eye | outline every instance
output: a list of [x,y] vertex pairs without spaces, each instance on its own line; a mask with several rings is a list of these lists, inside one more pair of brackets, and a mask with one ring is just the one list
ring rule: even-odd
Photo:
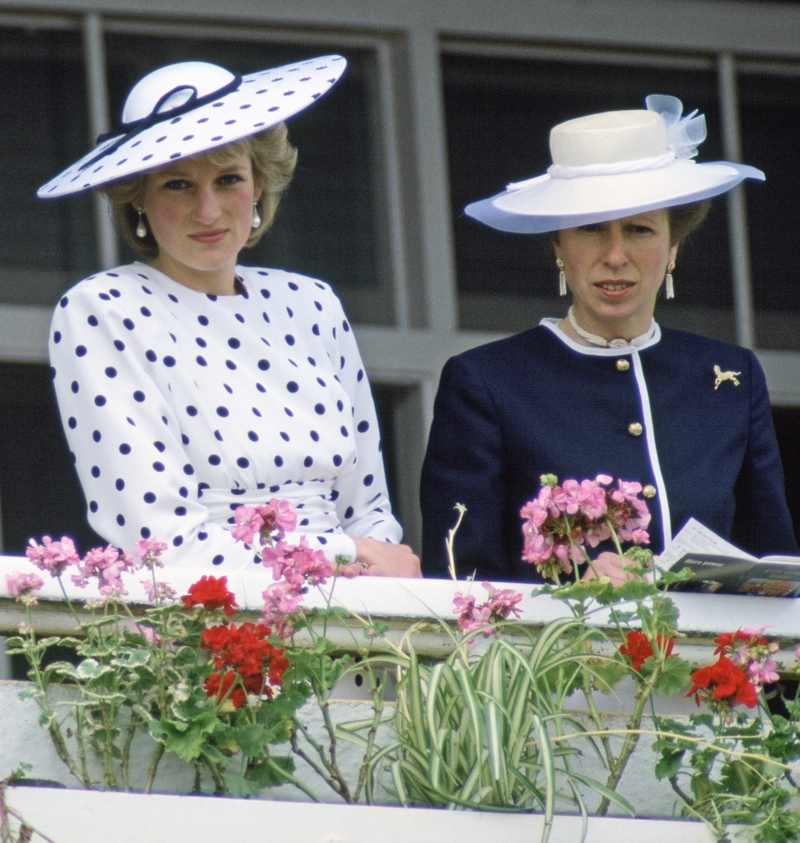
[[236,173],[229,173],[223,175],[219,178],[219,182],[224,185],[234,185],[243,182],[244,178],[240,174]]
[[642,224],[638,224],[630,226],[630,231],[635,234],[648,234],[653,232],[653,229],[649,226]]
[[169,180],[162,185],[163,188],[170,191],[177,191],[185,189],[188,185],[188,183],[185,179],[175,178]]
[[582,232],[593,233],[599,231],[601,227],[599,223],[593,223],[584,225],[578,227],[577,230]]

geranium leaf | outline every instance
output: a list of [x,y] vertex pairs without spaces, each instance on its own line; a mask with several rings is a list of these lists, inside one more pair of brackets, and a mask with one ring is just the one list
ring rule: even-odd
[[662,751],[661,757],[657,762],[655,766],[655,775],[659,780],[677,775],[680,770],[684,753],[684,749],[677,751]]
[[174,753],[186,761],[192,761],[201,755],[206,736],[212,732],[217,722],[217,716],[211,712],[207,712],[195,717],[190,724],[171,721],[161,721],[160,728],[166,750]]
[[663,670],[656,683],[656,688],[658,692],[666,695],[676,694],[684,691],[689,687],[690,683],[691,668],[688,664],[678,657],[671,655],[666,658]]

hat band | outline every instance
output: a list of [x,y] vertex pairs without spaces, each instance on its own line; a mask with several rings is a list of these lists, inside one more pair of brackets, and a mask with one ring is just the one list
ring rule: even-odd
[[666,166],[676,159],[673,149],[669,149],[663,155],[613,163],[603,163],[575,166],[553,164],[548,168],[547,173],[552,178],[570,179],[590,175],[613,175],[621,173],[635,172],[660,168]]
[[[139,120],[121,124],[110,131],[102,134],[97,139],[98,145],[122,133],[115,143],[103,150],[80,167],[82,171],[114,152],[123,144],[146,129],[218,100],[239,88],[242,82],[242,75],[234,74],[232,79],[222,87],[202,96],[198,96],[196,88],[189,85],[178,86],[166,92],[156,103],[148,116]],[[184,103],[160,113],[159,109],[171,96],[183,90],[191,90],[190,96]]]

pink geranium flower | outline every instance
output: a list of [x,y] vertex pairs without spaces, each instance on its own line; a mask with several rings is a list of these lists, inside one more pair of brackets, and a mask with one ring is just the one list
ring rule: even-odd
[[260,508],[240,506],[234,511],[234,525],[230,532],[236,541],[240,541],[248,545],[253,545],[255,541],[255,537],[260,534],[265,521],[259,510]]
[[572,574],[574,564],[582,563],[585,559],[582,547],[594,547],[616,534],[621,540],[642,544],[649,542],[647,527],[651,518],[646,503],[640,496],[642,488],[639,483],[619,480],[616,488],[609,488],[613,478],[600,474],[593,480],[565,480],[560,486],[554,475],[543,475],[542,480],[543,485],[535,498],[524,505],[520,511],[524,543],[522,560],[535,564],[543,576],[557,579],[560,573]]
[[152,570],[155,567],[164,567],[163,563],[160,558],[160,554],[168,548],[167,544],[154,538],[148,538],[137,541],[134,546],[133,556],[141,560],[143,566]]
[[275,532],[278,539],[283,539],[286,533],[290,533],[294,531],[296,527],[297,518],[293,507],[288,501],[280,499],[272,498],[266,506],[259,507],[259,512],[264,520],[264,524],[270,529],[270,532]]
[[485,582],[481,585],[488,593],[488,598],[485,602],[478,604],[475,595],[471,594],[464,595],[460,592],[456,593],[453,599],[453,613],[459,615],[456,622],[458,627],[465,632],[471,632],[483,628],[483,634],[488,637],[495,631],[491,625],[507,618],[512,613],[518,618],[521,614],[517,606],[523,595],[510,589],[496,589],[490,582]]
[[135,567],[134,558],[120,552],[110,544],[105,548],[94,548],[87,552],[83,559],[77,563],[79,573],[72,576],[72,582],[80,587],[85,587],[91,578],[97,578],[99,582],[98,588],[102,595],[109,597],[127,594],[121,579],[121,575]]
[[79,564],[79,558],[72,539],[65,536],[59,541],[53,541],[50,536],[43,536],[41,546],[33,539],[29,539],[29,546],[26,550],[26,555],[37,568],[48,571],[52,577],[59,577],[68,566]]
[[5,576],[6,586],[10,594],[18,601],[30,602],[34,601],[33,592],[42,588],[44,584],[43,580],[36,573],[24,573],[15,571]]
[[299,611],[302,598],[301,590],[291,583],[283,581],[272,584],[261,594],[264,601],[262,612],[264,621],[269,624],[274,624],[277,632],[282,637],[288,637],[292,632],[294,627],[293,618]]
[[154,602],[157,600],[172,600],[177,596],[177,592],[168,583],[162,582],[154,582],[151,580],[140,580],[149,601]]

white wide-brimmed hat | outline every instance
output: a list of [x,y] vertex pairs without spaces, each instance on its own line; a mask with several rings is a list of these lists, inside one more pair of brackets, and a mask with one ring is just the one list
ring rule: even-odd
[[611,111],[578,118],[556,125],[550,132],[550,147],[553,164],[544,175],[508,185],[504,192],[466,206],[465,214],[496,229],[516,233],[543,233],[621,218],[644,212],[697,202],[726,192],[746,178],[764,180],[764,173],[754,167],[724,161],[700,164],[692,160],[706,135],[705,117],[694,112],[682,118],[682,102],[673,96],[651,95],[646,98],[647,110]]
[[57,198],[152,170],[178,159],[196,155],[269,129],[308,107],[338,81],[346,66],[346,59],[337,55],[328,55],[241,76],[211,63],[192,61],[164,66],[143,77],[131,90],[124,105],[120,126],[99,138],[97,146],[81,159],[41,187],[36,194],[41,198]]

